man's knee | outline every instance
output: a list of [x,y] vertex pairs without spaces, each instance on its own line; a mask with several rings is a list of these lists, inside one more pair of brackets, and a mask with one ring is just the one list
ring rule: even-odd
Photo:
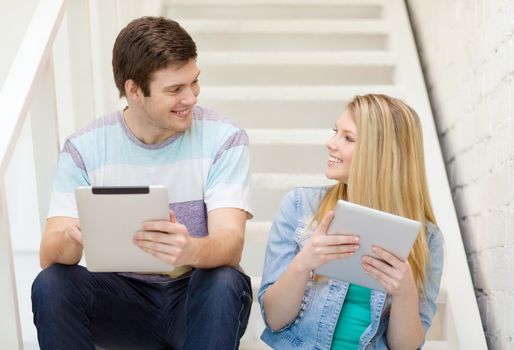
[[54,264],[49,267],[41,271],[33,282],[31,291],[32,299],[34,304],[40,301],[44,303],[51,299],[57,299],[73,291],[74,288],[70,288],[73,280],[72,276],[80,274],[81,267],[75,265],[71,266],[59,264]]
[[231,291],[238,292],[246,292],[251,293],[251,287],[249,278],[234,268],[225,266],[212,269],[199,269],[194,271],[192,278],[195,282],[206,286],[211,290],[218,289],[227,292]]

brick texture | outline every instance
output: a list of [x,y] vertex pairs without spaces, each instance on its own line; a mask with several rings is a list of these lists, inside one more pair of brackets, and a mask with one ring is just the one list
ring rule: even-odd
[[407,0],[436,121],[465,247],[488,344],[490,349],[514,349],[514,74],[514,1],[508,0]]

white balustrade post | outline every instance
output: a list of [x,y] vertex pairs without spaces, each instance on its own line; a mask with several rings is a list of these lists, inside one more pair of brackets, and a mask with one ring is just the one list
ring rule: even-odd
[[15,277],[12,246],[10,234],[8,213],[7,208],[7,201],[4,180],[4,173],[0,172],[0,311],[1,315],[0,322],[0,340],[2,348],[11,350],[22,349],[22,339]]
[[48,210],[52,180],[59,152],[59,140],[58,125],[56,103],[56,96],[52,56],[50,55],[46,64],[42,68],[35,82],[35,93],[33,98],[31,111],[32,139],[35,168],[40,221],[41,225],[42,232],[46,224],[46,217]]
[[66,14],[54,46],[54,58],[57,69],[55,73],[58,96],[65,96],[67,101],[59,101],[59,114],[64,120],[61,131],[67,134],[87,124],[95,118],[95,103],[91,45],[91,36],[88,0],[74,0],[69,2]]
[[96,115],[98,116],[111,112],[120,107],[120,103],[114,81],[112,67],[112,51],[114,43],[120,29],[119,20],[118,5],[117,0],[89,0],[91,19],[91,34],[93,66],[94,82],[94,89],[96,105]]

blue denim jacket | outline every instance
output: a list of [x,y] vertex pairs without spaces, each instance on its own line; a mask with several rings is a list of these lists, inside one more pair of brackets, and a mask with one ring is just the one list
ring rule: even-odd
[[[260,338],[274,349],[286,350],[290,349],[327,350],[331,348],[333,334],[348,288],[348,283],[330,279],[315,280],[310,279],[305,290],[301,307],[296,319],[275,333],[267,326]],[[262,301],[265,292],[284,272],[293,258],[310,238],[312,231],[308,226],[328,187],[315,187],[313,188],[296,188],[285,196],[271,229],[268,241],[261,286],[258,295],[262,316],[265,317]],[[427,224],[427,238],[430,251],[431,271],[428,267],[426,298],[420,297],[420,317],[426,334],[436,310],[436,298],[439,292],[440,282],[443,265],[443,238],[438,228],[432,224]],[[390,297],[380,291],[372,290],[370,301],[371,323],[361,336],[358,349],[388,349],[386,334],[391,304]]]

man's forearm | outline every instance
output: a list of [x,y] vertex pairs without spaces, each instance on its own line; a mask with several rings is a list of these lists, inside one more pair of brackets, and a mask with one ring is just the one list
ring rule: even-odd
[[55,263],[59,263],[69,265],[77,264],[81,259],[83,250],[82,246],[78,244],[71,238],[63,231],[46,232],[41,244],[40,251],[40,264],[43,269],[46,268]]
[[222,266],[230,266],[234,267],[238,265],[241,259],[244,239],[236,237],[227,238],[226,236],[207,236],[205,237],[193,237],[194,253],[192,266],[198,268],[212,268]]

